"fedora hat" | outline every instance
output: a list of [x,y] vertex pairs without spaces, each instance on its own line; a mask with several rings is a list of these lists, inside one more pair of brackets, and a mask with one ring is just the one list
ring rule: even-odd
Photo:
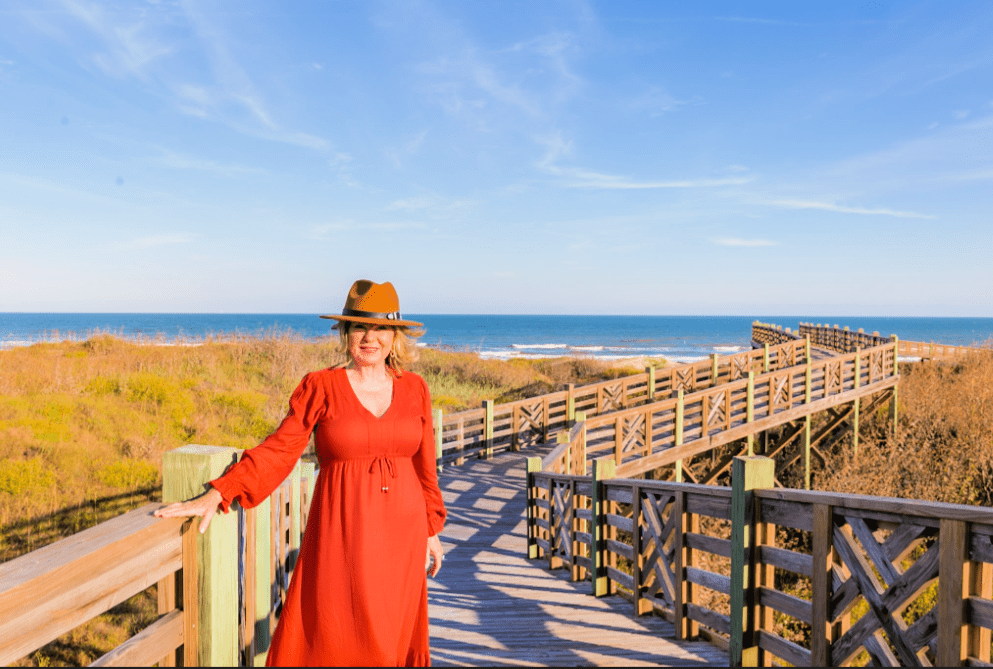
[[402,319],[399,309],[399,299],[391,282],[377,283],[367,280],[357,280],[353,284],[349,292],[341,315],[320,315],[321,318],[350,322],[394,326],[423,326],[423,323]]

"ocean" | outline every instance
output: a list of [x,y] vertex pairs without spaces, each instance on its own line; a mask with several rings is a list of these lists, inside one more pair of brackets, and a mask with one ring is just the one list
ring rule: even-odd
[[[425,323],[421,345],[478,353],[481,357],[505,359],[580,355],[612,360],[640,356],[663,358],[671,362],[690,362],[717,353],[725,354],[750,347],[750,325],[755,319],[796,329],[800,321],[862,328],[886,335],[897,334],[901,339],[963,345],[979,344],[993,338],[993,318],[940,318],[787,316],[759,315],[752,317],[702,316],[460,315],[409,314],[404,317]],[[150,314],[0,313],[0,349],[29,345],[36,342],[67,339],[82,340],[97,332],[167,344],[229,334],[252,335],[291,331],[307,339],[330,336],[333,322],[310,314]]]

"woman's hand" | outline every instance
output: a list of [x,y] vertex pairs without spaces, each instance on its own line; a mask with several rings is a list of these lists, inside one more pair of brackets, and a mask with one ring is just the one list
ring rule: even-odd
[[[434,577],[440,571],[444,554],[440,540],[436,534],[428,538],[427,545],[426,563],[431,566],[428,575]],[[432,556],[434,560],[432,565],[431,561]]]
[[211,487],[206,493],[187,501],[175,503],[154,512],[155,517],[178,517],[201,516],[202,520],[199,526],[199,531],[202,535],[207,529],[222,500],[221,493],[215,488]]

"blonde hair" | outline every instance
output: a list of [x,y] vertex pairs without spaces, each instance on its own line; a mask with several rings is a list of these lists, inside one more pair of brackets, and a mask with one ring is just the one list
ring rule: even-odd
[[[407,366],[419,359],[419,351],[415,339],[423,335],[423,331],[401,326],[402,327],[383,325],[394,331],[394,342],[390,353],[387,357],[385,363],[388,369],[397,377],[401,376]],[[340,321],[337,325],[339,336],[337,352],[346,359],[346,364],[351,364],[353,360],[350,352],[348,338],[354,323],[347,321]]]

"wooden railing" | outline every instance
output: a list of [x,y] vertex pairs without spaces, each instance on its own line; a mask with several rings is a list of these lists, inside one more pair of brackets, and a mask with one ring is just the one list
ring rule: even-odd
[[610,414],[586,418],[586,460],[609,455],[613,457],[620,476],[632,475],[672,463],[729,442],[749,437],[755,433],[896,385],[898,378],[894,342],[853,353],[810,362],[803,366],[775,369],[756,376],[752,371],[740,380],[686,394],[679,390],[677,397]]
[[678,639],[701,636],[729,648],[732,665],[764,665],[777,661],[799,666],[841,666],[863,653],[876,665],[989,666],[993,614],[993,509],[907,500],[772,488],[774,462],[765,458],[749,457],[734,460],[731,488],[635,479],[615,479],[612,459],[595,459],[590,477],[539,471],[539,458],[529,459],[527,478],[528,557],[548,559],[550,568],[569,568],[573,580],[590,580],[592,596],[615,594],[630,599],[634,616],[656,610],[674,622]]
[[499,405],[485,400],[482,408],[445,415],[436,410],[435,423],[442,426],[436,454],[439,466],[462,463],[467,457],[487,457],[497,452],[517,450],[538,443],[546,443],[555,432],[572,427],[577,411],[592,417],[650,404],[661,399],[673,398],[680,392],[689,393],[702,388],[711,388],[747,377],[749,373],[783,369],[804,364],[808,358],[805,342],[799,339],[791,339],[782,343],[725,356],[714,355],[708,360],[657,370],[651,368],[644,373],[579,387]]
[[784,328],[778,325],[762,323],[758,321],[754,321],[752,325],[752,341],[756,343],[770,345],[775,345],[797,340],[803,340],[799,333],[795,333],[789,328]]
[[198,645],[197,534],[195,521],[183,519],[156,519],[150,514],[162,504],[147,505],[0,565],[0,666],[7,666],[157,583],[159,619],[93,663],[98,666],[198,665]]
[[882,336],[878,332],[866,333],[861,329],[853,331],[845,327],[806,323],[800,323],[799,330],[801,336],[809,335],[813,345],[843,352],[851,352],[859,348],[866,348],[894,341],[898,342],[898,355],[908,357],[918,357],[924,359],[949,359],[984,350],[980,348],[901,340],[896,335]]

